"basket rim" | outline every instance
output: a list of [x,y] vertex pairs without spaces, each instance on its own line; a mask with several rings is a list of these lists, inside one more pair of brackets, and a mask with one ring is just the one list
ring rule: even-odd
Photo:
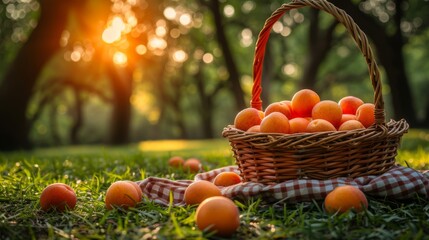
[[398,121],[392,120],[385,124],[375,124],[368,128],[343,131],[315,132],[316,133],[294,133],[292,134],[276,133],[249,132],[238,129],[233,125],[229,125],[225,127],[222,133],[223,137],[228,138],[230,142],[250,142],[256,146],[265,146],[267,149],[275,145],[285,145],[307,147],[312,147],[317,146],[349,144],[361,141],[368,141],[384,139],[401,136],[408,131],[409,125],[404,118]]

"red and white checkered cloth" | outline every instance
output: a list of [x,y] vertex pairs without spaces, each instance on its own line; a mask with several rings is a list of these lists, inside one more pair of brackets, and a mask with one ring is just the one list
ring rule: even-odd
[[[366,194],[371,196],[394,199],[406,199],[418,195],[425,198],[429,198],[429,170],[423,171],[417,171],[411,168],[400,166],[396,166],[384,174],[377,176],[366,176],[353,179],[345,178],[338,178],[327,180],[320,180],[302,179],[290,180],[273,185],[266,185],[258,183],[248,182],[226,187],[220,187],[222,194],[227,197],[232,198],[243,199],[251,197],[261,197],[266,201],[271,203],[280,201],[293,202],[301,202],[315,200],[323,200],[327,194],[337,186],[348,184],[353,185],[359,188]],[[185,204],[183,200],[185,190],[189,184],[195,181],[202,180],[212,181],[219,173],[227,171],[234,171],[238,173],[238,168],[235,166],[229,166],[197,174],[193,180],[172,180],[161,178],[151,177],[137,182],[148,199],[163,205],[169,205],[170,203],[176,206],[180,206]]]

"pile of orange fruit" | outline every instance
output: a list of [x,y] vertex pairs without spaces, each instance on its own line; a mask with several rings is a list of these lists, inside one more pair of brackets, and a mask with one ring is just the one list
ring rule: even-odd
[[366,103],[360,99],[354,96],[346,96],[337,102],[330,100],[321,100],[319,96],[315,91],[308,89],[302,89],[294,94],[291,100],[286,100],[272,103],[266,107],[265,111],[261,111],[254,108],[246,108],[240,111],[235,117],[234,124],[237,129],[249,132],[276,133],[292,134],[297,133],[308,133],[332,131],[344,131],[368,128],[375,122],[374,114],[375,106],[371,103]]

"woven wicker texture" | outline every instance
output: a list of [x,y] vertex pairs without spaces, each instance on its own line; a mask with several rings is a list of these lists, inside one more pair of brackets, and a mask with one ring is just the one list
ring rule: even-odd
[[401,137],[408,130],[409,126],[405,120],[385,122],[384,105],[379,71],[366,36],[347,13],[324,0],[295,0],[289,3],[284,4],[279,8],[267,19],[263,28],[260,33],[256,44],[253,68],[253,85],[251,107],[262,110],[262,102],[260,97],[261,91],[262,64],[264,59],[265,49],[271,29],[275,22],[289,10],[307,6],[322,10],[330,14],[343,24],[352,37],[365,58],[374,92],[375,118],[375,124],[369,128],[349,131],[291,134],[248,133],[240,130],[231,125],[223,129],[223,136],[229,140],[235,159],[244,181],[257,182],[267,184],[275,184],[286,180],[306,178],[311,179],[328,179],[340,177],[349,177],[353,178],[362,176],[382,174],[391,168],[394,164]]

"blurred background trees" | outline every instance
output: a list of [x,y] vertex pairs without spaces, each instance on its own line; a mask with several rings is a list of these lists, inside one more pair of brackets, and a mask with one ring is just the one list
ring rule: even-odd
[[[176,138],[218,138],[224,126],[231,123],[237,111],[249,105],[252,82],[252,67],[255,42],[264,22],[284,1],[249,0],[245,1],[195,0],[186,1],[164,0],[79,0],[67,1],[45,0],[2,0],[0,12],[0,151],[33,147],[97,143],[122,144],[147,139]],[[305,87],[315,89],[322,97],[337,100],[346,95],[355,95],[371,103],[373,93],[364,59],[343,27],[327,14],[313,9],[304,8],[288,12],[274,25],[267,48],[264,65],[262,97],[265,105],[270,102],[289,99],[295,91]],[[368,36],[381,69],[387,118],[406,118],[412,127],[429,127],[429,84],[427,74],[429,54],[426,43],[429,39],[429,5],[424,1],[386,0],[332,0],[331,2],[348,12]]]

